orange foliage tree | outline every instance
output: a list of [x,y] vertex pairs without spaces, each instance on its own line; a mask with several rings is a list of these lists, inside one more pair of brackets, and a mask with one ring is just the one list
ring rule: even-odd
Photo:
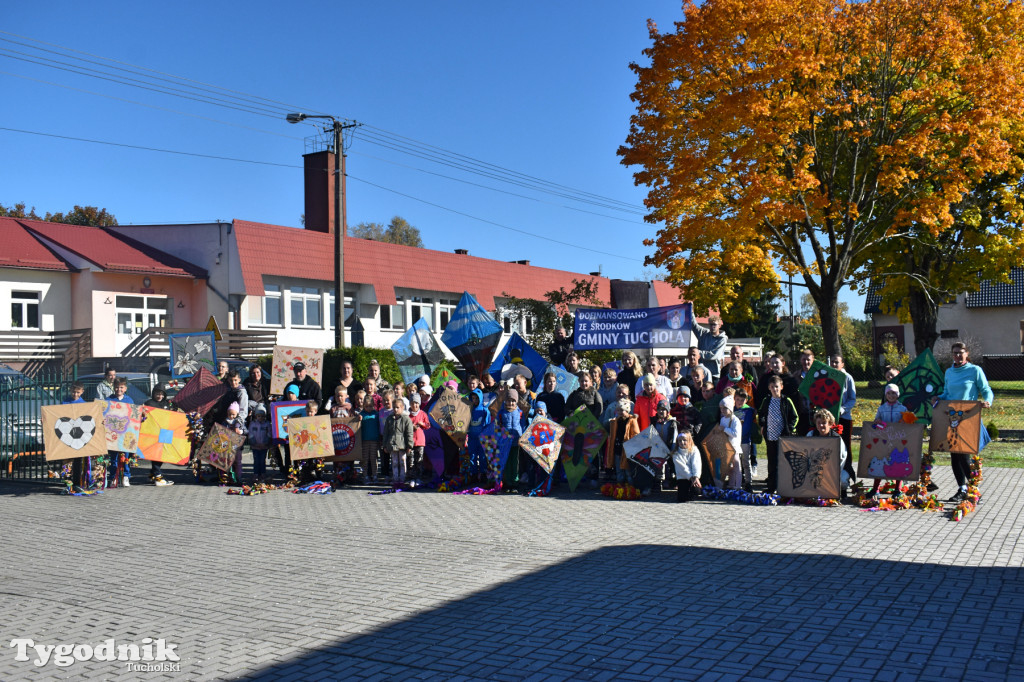
[[1024,19],[1020,2],[984,0],[706,0],[701,4],[684,0],[684,18],[673,33],[662,33],[651,23],[647,65],[631,64],[638,80],[632,97],[637,106],[626,142],[619,150],[624,165],[638,166],[634,181],[649,187],[647,221],[661,224],[647,263],[668,267],[670,279],[701,307],[743,310],[758,292],[778,290],[777,262],[785,273],[801,276],[820,313],[826,351],[840,352],[836,296],[880,249],[897,249],[921,225],[936,236],[954,224],[951,208],[985,178],[1012,168],[1012,139],[1024,116],[1022,41]]

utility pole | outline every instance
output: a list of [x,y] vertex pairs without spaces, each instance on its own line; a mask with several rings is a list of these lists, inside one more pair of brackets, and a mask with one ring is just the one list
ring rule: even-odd
[[344,348],[344,303],[345,299],[344,278],[344,238],[347,232],[345,165],[346,158],[343,135],[344,130],[359,126],[358,122],[344,123],[331,115],[310,115],[292,112],[285,117],[289,123],[298,123],[308,118],[321,118],[330,119],[332,123],[330,127],[325,127],[324,132],[333,132],[335,157],[333,172],[335,183],[334,230],[334,278],[335,302],[334,316],[335,348]]

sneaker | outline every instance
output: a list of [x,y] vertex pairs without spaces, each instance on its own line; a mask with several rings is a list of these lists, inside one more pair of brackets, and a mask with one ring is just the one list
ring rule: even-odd
[[752,477],[757,477],[758,473],[758,467],[756,463],[752,463],[751,466],[751,473]]
[[955,503],[962,501],[964,499],[965,495],[963,490],[958,489],[956,493],[947,500],[948,502]]
[[130,487],[130,483],[129,476],[127,476],[127,475],[123,477],[123,487]]
[[938,490],[938,485],[934,483],[929,483],[927,486],[927,491],[932,492]]
[[174,483],[170,481],[165,480],[162,476],[159,476],[154,479],[154,485],[163,487],[168,486],[174,485]]

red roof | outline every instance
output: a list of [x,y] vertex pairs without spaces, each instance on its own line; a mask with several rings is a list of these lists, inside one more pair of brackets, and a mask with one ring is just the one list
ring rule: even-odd
[[75,270],[69,264],[54,253],[32,235],[18,219],[6,217],[0,217],[0,243],[4,244],[0,252],[0,267],[8,267],[63,271],[71,271]]
[[19,222],[32,233],[76,254],[108,272],[140,273],[157,275],[206,279],[207,273],[203,269],[135,240],[98,227],[20,220]]
[[[355,238],[345,237],[345,281],[374,286],[378,304],[396,304],[395,284],[399,281],[402,288],[449,292],[454,295],[468,290],[487,310],[495,309],[495,297],[503,297],[505,292],[518,297],[544,300],[544,293],[562,287],[571,288],[573,279],[596,279],[599,299],[608,306],[610,286],[607,278],[470,256]],[[260,296],[264,294],[263,275],[300,277],[323,281],[333,281],[333,235],[308,230],[235,220],[234,225],[246,294]]]

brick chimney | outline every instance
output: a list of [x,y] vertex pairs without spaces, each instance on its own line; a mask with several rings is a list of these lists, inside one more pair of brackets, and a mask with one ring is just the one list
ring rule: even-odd
[[305,220],[304,229],[333,234],[334,230],[335,184],[334,168],[335,164],[335,154],[331,151],[320,151],[304,155]]

